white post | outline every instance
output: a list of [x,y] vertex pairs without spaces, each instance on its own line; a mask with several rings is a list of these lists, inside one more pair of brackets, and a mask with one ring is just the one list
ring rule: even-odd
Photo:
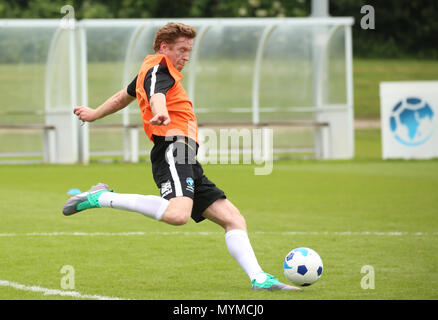
[[[76,45],[76,27],[74,22],[68,31],[69,35],[69,67],[70,79],[70,110],[73,115],[73,110],[78,104],[78,100],[77,79],[78,81],[77,72],[77,68]],[[74,118],[76,117],[72,117],[73,125],[73,132],[71,134],[79,138],[80,122]],[[79,153],[79,140],[78,138],[73,141],[72,149],[77,151],[75,153],[76,162],[78,161]]]
[[128,162],[131,161],[131,156],[132,152],[131,145],[132,147],[131,132],[129,128],[130,127],[124,126],[123,129],[123,160],[124,162]]
[[[327,44],[325,31],[321,30],[316,30],[313,34],[312,57],[313,75],[313,106],[316,110],[315,119],[317,121],[324,121],[324,116],[322,110],[324,106],[325,95],[327,88],[327,69],[326,48]],[[315,141],[314,139],[316,157],[319,158],[323,155],[322,149],[324,146],[325,137],[323,136],[325,132],[317,128],[315,131]]]
[[355,145],[354,119],[354,111],[353,74],[353,59],[352,36],[352,31],[350,25],[345,25],[345,47],[346,69],[347,102],[348,112],[348,132],[350,133],[348,141],[349,141],[349,145],[348,149],[349,157],[353,158],[355,153]]
[[133,163],[137,163],[139,162],[138,137],[138,128],[134,126],[133,126],[129,128],[130,134],[130,161]]
[[329,0],[312,0],[311,5],[311,16],[314,17],[328,17],[329,15]]
[[321,127],[317,127],[317,132],[320,136],[320,145],[318,150],[317,151],[317,158],[320,159],[330,159],[331,157],[330,142],[330,126],[319,126]]
[[55,163],[56,161],[56,141],[55,130],[51,128],[46,128],[48,129],[44,129],[43,136],[44,134],[44,163]]
[[210,29],[211,25],[204,25],[199,32],[194,43],[194,47],[192,51],[189,71],[188,78],[188,95],[195,109],[195,86],[196,70],[196,66],[199,54],[200,46],[205,36],[209,29]]
[[259,111],[259,99],[260,77],[260,70],[263,57],[264,48],[269,37],[274,30],[278,25],[268,25],[264,30],[259,41],[257,50],[256,54],[254,70],[253,76],[252,93],[252,120],[253,124],[258,124],[260,120]]
[[[81,102],[81,105],[88,106],[88,88],[87,65],[87,54],[86,33],[83,27],[78,27],[80,52],[79,64],[80,70]],[[88,123],[84,122],[79,128],[79,135],[78,139],[79,143],[79,161],[84,164],[88,164],[90,151],[89,150],[89,127]]]
[[[324,30],[318,30],[313,33],[312,55],[313,77],[313,107],[315,107],[317,112],[315,116],[316,121],[320,121],[321,117],[319,108],[323,108],[326,82],[324,80],[327,74],[327,68],[325,54],[326,56],[326,35]],[[324,18],[329,16],[329,9],[328,0],[312,0],[311,5],[311,16],[314,17]],[[315,131],[315,154],[317,158],[322,158],[324,155],[324,151],[326,138],[324,136],[325,131],[318,128]]]

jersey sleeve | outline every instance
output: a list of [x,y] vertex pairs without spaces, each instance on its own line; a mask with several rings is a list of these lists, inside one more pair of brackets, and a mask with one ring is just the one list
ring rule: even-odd
[[175,82],[174,78],[170,74],[167,66],[160,65],[156,65],[149,70],[146,75],[144,82],[144,86],[148,101],[150,101],[151,96],[152,96],[156,93],[163,93],[165,96],[169,89],[171,89]]
[[128,86],[127,89],[127,93],[133,97],[136,97],[136,86],[138,74]]

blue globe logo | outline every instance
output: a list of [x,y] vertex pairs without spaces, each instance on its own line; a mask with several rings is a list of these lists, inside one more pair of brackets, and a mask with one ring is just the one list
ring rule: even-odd
[[395,139],[402,144],[406,146],[418,146],[423,144],[431,138],[434,133],[434,112],[430,105],[422,99],[415,97],[409,97],[400,101],[393,107],[390,117],[390,127]]

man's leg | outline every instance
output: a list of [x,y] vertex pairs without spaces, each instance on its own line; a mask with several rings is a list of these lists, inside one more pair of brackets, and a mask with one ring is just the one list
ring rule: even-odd
[[128,211],[138,212],[148,217],[174,225],[180,225],[184,224],[190,219],[193,202],[191,198],[183,196],[174,198],[167,200],[158,196],[152,195],[126,194],[111,192],[107,185],[100,183],[88,192],[72,197],[68,200],[63,209],[64,215],[70,215],[86,209],[105,207]]
[[191,198],[183,196],[173,198],[169,200],[156,196],[152,195],[124,194],[112,193],[105,193],[98,199],[102,207],[109,207],[122,210],[138,212],[148,217],[173,225],[183,225],[189,221],[191,214],[193,204],[193,200]]
[[164,213],[163,213],[161,221],[165,222],[169,224],[178,226],[179,225],[183,225],[187,223],[190,219],[193,205],[193,201],[190,197],[182,196],[180,197],[176,197],[169,200],[169,205]]
[[218,199],[204,211],[203,216],[208,219],[224,228],[225,232],[225,240],[227,248],[230,253],[236,260],[251,280],[253,289],[282,290],[299,290],[299,288],[286,285],[281,283],[272,276],[263,271],[258,262],[247,234],[246,227],[246,223],[244,218],[236,207],[228,199]]
[[229,252],[237,261],[252,281],[258,273],[262,272],[262,269],[259,264],[249,240],[246,230],[246,224],[245,220],[236,207],[227,199],[218,199],[204,211],[203,216],[208,219],[224,228],[225,232],[225,241]]

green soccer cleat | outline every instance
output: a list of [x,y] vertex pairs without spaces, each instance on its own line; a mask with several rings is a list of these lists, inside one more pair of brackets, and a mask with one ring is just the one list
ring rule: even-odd
[[268,273],[262,272],[257,275],[255,279],[252,280],[252,289],[255,290],[301,290],[300,288],[281,283],[278,279]]
[[102,183],[98,183],[97,185],[92,187],[89,191],[74,196],[69,199],[65,204],[62,211],[64,215],[68,216],[87,209],[94,208],[99,208],[101,207],[98,201],[99,196],[104,192],[112,192],[107,185]]

